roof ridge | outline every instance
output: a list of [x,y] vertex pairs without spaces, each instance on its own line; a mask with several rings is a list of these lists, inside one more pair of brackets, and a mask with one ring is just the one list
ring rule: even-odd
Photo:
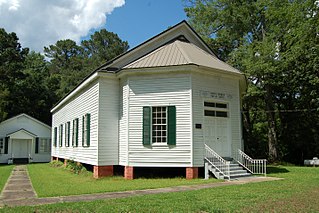
[[152,51],[136,60],[130,63],[123,67],[132,66],[133,66],[143,60],[152,56],[160,51],[166,47],[168,47],[168,46],[173,44],[175,42],[170,43],[165,45],[163,45],[161,46],[153,51]]
[[[188,55],[183,49],[180,44],[180,42],[182,42],[184,41],[176,40],[174,42],[177,47],[178,51],[181,53],[185,60],[189,63],[193,63],[189,56]],[[186,43],[185,41],[184,43]]]
[[[222,63],[231,68],[237,70],[240,74],[240,71],[234,67],[233,67],[224,61],[220,59],[216,56],[207,52],[201,48],[196,45],[192,43],[186,43],[194,47],[205,54],[210,56],[211,57],[212,57],[216,60]],[[188,55],[187,51],[185,54],[188,56]],[[183,52],[185,52],[184,50]]]

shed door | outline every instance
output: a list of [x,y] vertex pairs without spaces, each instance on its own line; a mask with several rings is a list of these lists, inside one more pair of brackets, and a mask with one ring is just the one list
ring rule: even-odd
[[229,134],[230,134],[229,116],[228,105],[227,103],[211,102],[206,102],[205,100],[204,105],[204,139],[205,143],[221,156],[224,157],[231,157],[231,147],[230,138]]
[[12,139],[12,153],[14,158],[28,158],[29,156],[29,147],[31,144],[31,140],[25,139]]

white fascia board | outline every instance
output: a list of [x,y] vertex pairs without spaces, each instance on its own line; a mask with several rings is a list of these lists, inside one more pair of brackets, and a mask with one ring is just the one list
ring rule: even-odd
[[117,75],[118,78],[122,78],[123,76],[130,75],[137,75],[144,74],[142,75],[158,74],[173,73],[180,72],[178,73],[184,72],[188,72],[196,69],[197,66],[195,65],[179,65],[177,66],[172,66],[158,67],[140,68],[132,68],[122,69]]
[[190,72],[188,71],[206,74],[210,75],[221,76],[230,78],[245,79],[245,78],[244,74],[240,73],[231,72],[214,68],[207,67],[194,64],[187,64],[185,65],[170,66],[160,67],[138,68],[131,68],[123,69],[119,72],[117,73],[117,77],[121,78],[122,77],[126,75],[150,74],[162,73],[183,72]]

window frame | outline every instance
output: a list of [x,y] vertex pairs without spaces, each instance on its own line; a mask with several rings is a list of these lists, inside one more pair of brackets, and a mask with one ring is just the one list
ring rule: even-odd
[[79,118],[74,118],[76,119],[73,119],[72,137],[72,147],[78,147],[78,143],[79,139],[78,135],[79,131]]
[[38,154],[42,154],[51,153],[51,142],[50,138],[39,138],[38,143]]
[[[176,106],[167,105],[169,106],[143,106],[143,126],[142,137],[143,145],[162,146],[172,145],[175,146],[176,144]],[[154,119],[154,116],[156,113],[160,115],[159,117]],[[163,113],[165,113],[165,125],[162,119],[164,118]],[[160,140],[154,139],[160,136],[161,138]],[[154,128],[159,127],[154,132]],[[155,125],[154,120],[157,120]],[[161,108],[160,111],[156,109]],[[157,121],[161,120],[158,124]],[[157,132],[161,132],[158,135]],[[165,108],[165,111],[162,109]],[[165,126],[165,128],[161,127]]]
[[82,118],[82,147],[90,147],[90,131],[91,121],[90,117],[91,119],[91,115],[90,113],[86,113]]
[[[168,119],[168,107],[166,106],[152,106],[151,109],[151,143],[154,144],[167,144],[167,135],[168,129],[167,131]],[[162,115],[165,114],[165,117]],[[156,121],[155,123],[153,122]],[[155,136],[154,134],[155,132]]]
[[60,124],[59,127],[59,147],[62,147],[63,145],[63,124]]
[[205,117],[221,118],[225,118],[225,119],[230,117],[229,102],[220,101],[214,100],[206,100],[203,102],[204,112],[205,113],[203,113]]
[[65,147],[69,147],[70,145],[70,121],[69,121],[65,123]]

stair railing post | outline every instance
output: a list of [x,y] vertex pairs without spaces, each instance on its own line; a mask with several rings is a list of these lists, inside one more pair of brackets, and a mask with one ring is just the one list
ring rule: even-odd
[[205,178],[206,180],[209,179],[209,175],[208,164],[209,163],[205,162]]

